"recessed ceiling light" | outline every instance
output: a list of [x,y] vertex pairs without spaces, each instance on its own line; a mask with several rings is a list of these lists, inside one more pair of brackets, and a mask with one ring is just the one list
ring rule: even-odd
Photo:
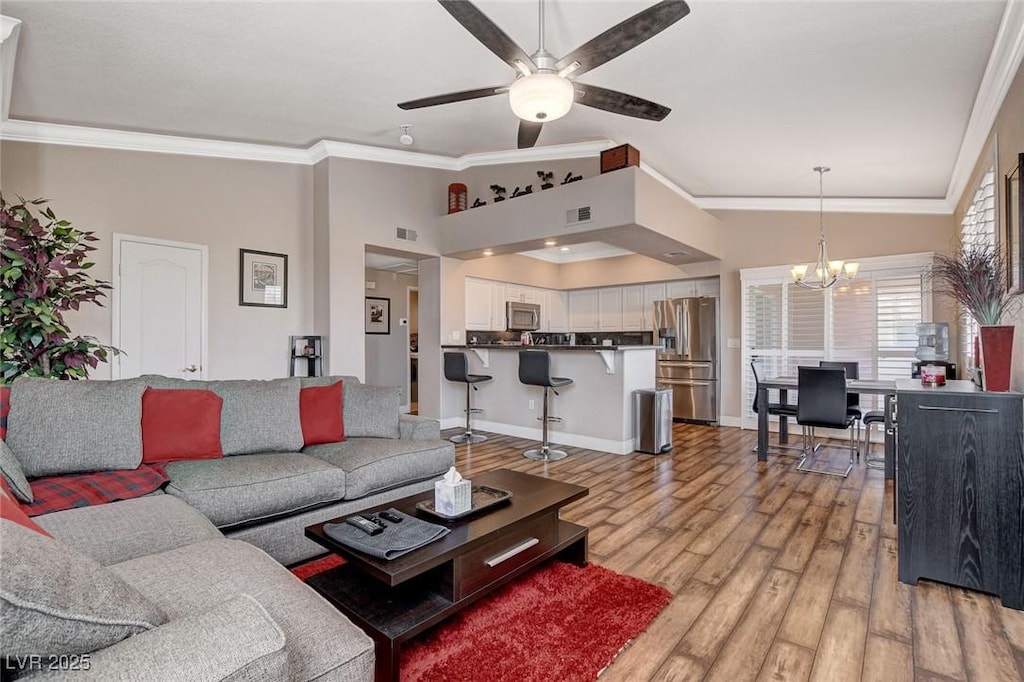
[[570,247],[566,246],[562,246],[559,250],[562,252],[566,252],[570,251]]
[[486,256],[492,256],[493,254],[493,250],[489,249],[487,249],[483,251],[483,255]]
[[552,239],[544,241],[545,245],[545,246],[550,247],[557,245],[557,241]]

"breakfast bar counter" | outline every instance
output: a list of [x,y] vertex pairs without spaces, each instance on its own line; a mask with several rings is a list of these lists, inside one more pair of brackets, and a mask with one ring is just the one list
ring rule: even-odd
[[[540,441],[541,432],[540,418],[543,395],[542,389],[521,384],[518,379],[519,350],[545,350],[551,354],[551,375],[571,378],[574,382],[550,396],[550,414],[563,420],[549,424],[549,440],[560,445],[580,447],[618,454],[627,454],[633,451],[633,391],[655,388],[656,347],[649,345],[596,346],[477,344],[473,345],[443,345],[442,351],[466,351],[470,373],[492,375],[494,380],[475,385],[480,389],[473,393],[473,406],[484,411],[473,419],[475,429]],[[443,403],[446,407],[442,426],[449,428],[464,425],[465,384],[445,382]]]

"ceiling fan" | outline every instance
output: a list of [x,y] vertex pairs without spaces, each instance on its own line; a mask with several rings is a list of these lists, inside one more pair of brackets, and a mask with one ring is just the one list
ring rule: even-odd
[[670,109],[645,99],[608,89],[576,82],[572,79],[615,58],[659,33],[687,15],[690,10],[685,0],[663,0],[602,33],[559,60],[544,49],[544,0],[539,0],[539,47],[533,54],[529,55],[469,0],[439,0],[440,5],[487,48],[519,73],[512,85],[474,89],[413,100],[397,104],[403,110],[416,109],[508,93],[512,110],[519,118],[518,149],[534,147],[544,123],[564,116],[575,102],[587,106],[641,119],[660,121],[670,113]]

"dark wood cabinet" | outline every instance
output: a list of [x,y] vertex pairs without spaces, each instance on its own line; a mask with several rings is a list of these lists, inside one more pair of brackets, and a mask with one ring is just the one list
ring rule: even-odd
[[897,494],[900,581],[913,584],[921,577],[999,595],[1006,607],[1024,609],[1024,401],[1022,395],[934,390],[898,392]]

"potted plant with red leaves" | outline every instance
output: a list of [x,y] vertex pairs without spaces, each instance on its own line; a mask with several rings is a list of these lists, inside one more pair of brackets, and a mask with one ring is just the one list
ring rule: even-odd
[[94,278],[87,272],[95,264],[87,260],[89,252],[96,250],[88,243],[98,241],[93,232],[80,230],[55,215],[45,199],[24,200],[20,196],[17,203],[9,203],[0,194],[0,281],[2,293],[0,304],[0,384],[9,384],[19,376],[49,377],[63,379],[87,379],[89,369],[119,353],[118,349],[102,344],[94,337],[73,335],[64,318],[65,313],[85,305],[101,305],[111,284]]
[[1001,251],[993,245],[962,244],[955,255],[938,254],[930,273],[937,292],[945,294],[957,302],[980,326],[981,358],[985,391],[1008,391],[1010,383],[1014,326],[1000,324],[1004,316],[1019,304],[1021,291],[1008,292],[1005,279],[1005,265]]

